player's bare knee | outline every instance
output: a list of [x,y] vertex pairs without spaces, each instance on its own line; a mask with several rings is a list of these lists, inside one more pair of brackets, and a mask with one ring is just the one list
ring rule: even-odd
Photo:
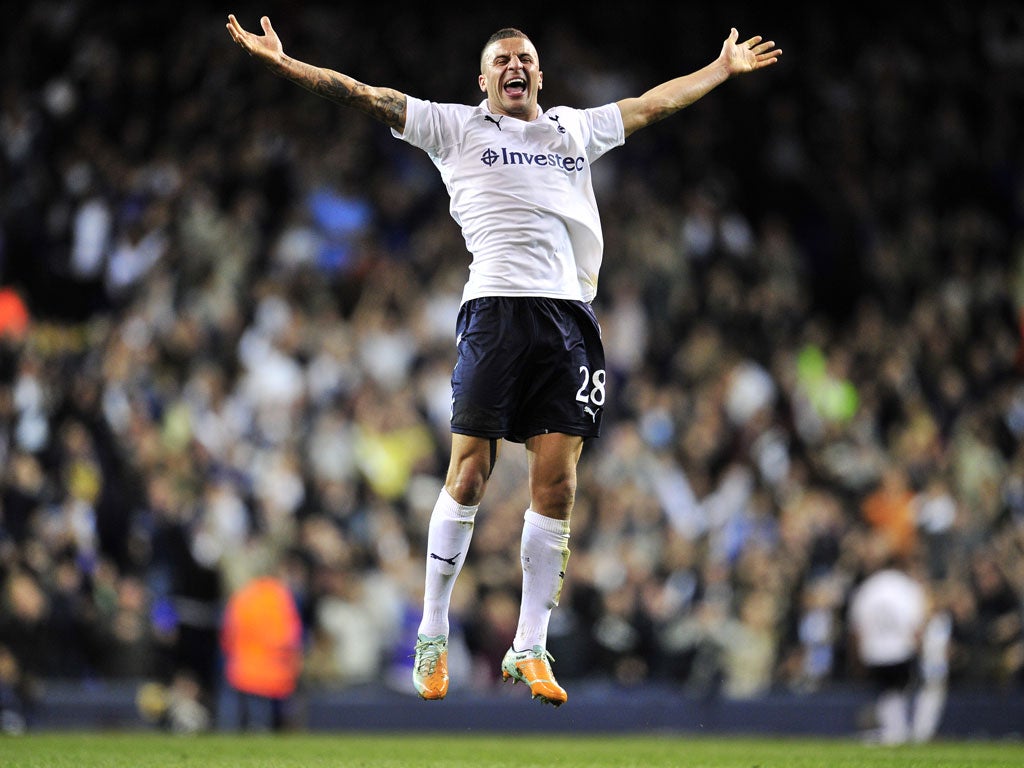
[[453,447],[453,452],[445,478],[445,487],[454,500],[463,505],[478,505],[482,499],[492,467],[493,442],[482,441],[462,442]]
[[574,479],[567,478],[558,482],[534,489],[531,507],[540,514],[557,519],[568,519],[574,503],[576,488],[576,483]]
[[486,486],[486,476],[482,471],[466,468],[460,471],[450,474],[445,484],[446,490],[457,503],[464,505],[474,505],[480,503]]

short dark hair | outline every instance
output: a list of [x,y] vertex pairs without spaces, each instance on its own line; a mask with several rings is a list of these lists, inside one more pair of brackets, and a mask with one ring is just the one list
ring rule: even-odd
[[517,28],[513,27],[504,27],[495,32],[489,37],[482,50],[480,56],[481,70],[484,70],[483,61],[484,54],[490,45],[498,41],[511,38],[522,38],[532,43],[529,37],[524,32]]

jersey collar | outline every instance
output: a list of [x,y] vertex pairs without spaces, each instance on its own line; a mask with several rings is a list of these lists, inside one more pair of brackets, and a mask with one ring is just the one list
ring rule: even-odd
[[[531,121],[524,121],[520,119],[511,117],[509,119],[513,120],[519,123],[526,124],[537,122],[545,113],[543,107],[538,103],[537,107],[538,109],[537,117]],[[489,108],[489,103],[487,99],[484,99],[479,106],[487,115],[497,116]]]

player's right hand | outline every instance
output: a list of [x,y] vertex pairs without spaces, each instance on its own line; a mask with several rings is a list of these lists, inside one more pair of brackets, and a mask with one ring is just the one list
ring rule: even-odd
[[229,14],[226,27],[233,40],[249,54],[267,61],[272,61],[283,53],[283,47],[267,16],[263,16],[260,21],[264,34],[258,35],[249,32],[244,29],[233,14]]

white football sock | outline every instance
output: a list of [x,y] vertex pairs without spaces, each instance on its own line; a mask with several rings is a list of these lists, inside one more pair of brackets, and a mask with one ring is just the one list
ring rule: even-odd
[[443,635],[447,637],[449,630],[449,607],[455,582],[465,560],[473,532],[475,515],[480,505],[466,506],[460,504],[453,499],[446,489],[442,489],[431,515],[428,530],[426,568],[423,615],[417,632],[430,636]]
[[521,560],[523,572],[522,596],[519,621],[513,644],[514,649],[520,651],[539,645],[546,648],[548,626],[552,609],[558,605],[570,551],[568,547],[569,535],[569,522],[546,517],[528,509],[525,514],[521,546]]
[[910,733],[909,708],[908,696],[901,692],[890,691],[881,694],[876,704],[876,709],[880,730],[880,739],[883,744],[902,744],[908,740]]
[[946,685],[941,682],[929,682],[917,692],[914,702],[912,720],[912,735],[914,742],[927,742],[933,739],[938,729],[946,702]]

